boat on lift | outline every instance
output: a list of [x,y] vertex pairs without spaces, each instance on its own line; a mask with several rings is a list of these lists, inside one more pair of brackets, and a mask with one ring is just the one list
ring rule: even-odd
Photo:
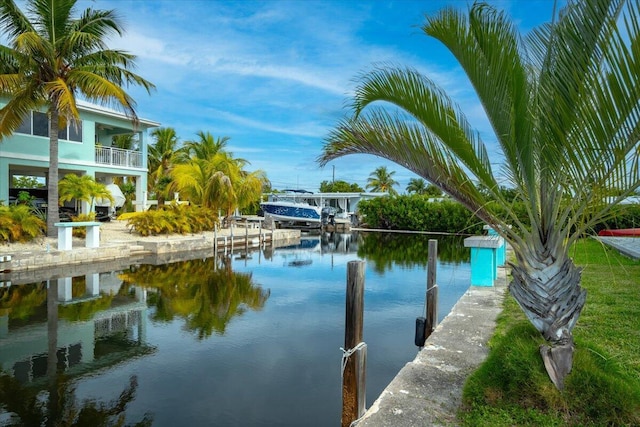
[[260,204],[262,210],[265,217],[269,215],[276,221],[281,223],[300,224],[308,226],[320,226],[322,219],[322,206],[311,205],[305,197],[314,193],[304,190],[284,190],[284,192],[270,195],[269,200]]

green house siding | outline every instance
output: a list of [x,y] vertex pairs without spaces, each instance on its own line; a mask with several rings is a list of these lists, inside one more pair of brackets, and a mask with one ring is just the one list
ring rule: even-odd
[[[79,106],[80,115],[82,122],[82,142],[59,139],[59,178],[68,173],[88,174],[106,182],[115,177],[136,177],[136,194],[138,201],[143,199],[147,184],[147,146],[149,139],[148,130],[160,124],[146,120],[141,120],[136,127],[125,115],[100,107],[84,104]],[[49,138],[22,133],[15,133],[0,142],[0,200],[8,204],[10,193],[12,175],[31,175],[44,178],[49,164]],[[137,136],[138,150],[121,150],[111,146],[113,135],[132,134]],[[6,105],[0,101],[0,106]]]

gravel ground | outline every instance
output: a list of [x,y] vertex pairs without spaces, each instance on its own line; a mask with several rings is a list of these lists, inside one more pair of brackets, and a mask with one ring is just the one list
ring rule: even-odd
[[[111,242],[136,241],[143,238],[135,232],[130,233],[126,221],[111,220],[113,221],[101,223],[100,232],[100,238],[101,244],[107,244]],[[57,248],[57,237],[41,237],[27,243],[17,242],[0,245],[0,254],[11,254],[21,252],[28,252],[40,250],[46,250],[48,244],[52,250]],[[84,246],[84,239],[74,237],[73,246]]]

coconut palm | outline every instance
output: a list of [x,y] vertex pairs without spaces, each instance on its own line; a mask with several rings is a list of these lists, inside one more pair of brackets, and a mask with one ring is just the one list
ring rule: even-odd
[[112,146],[122,149],[131,150],[138,150],[137,142],[133,134],[119,134],[121,135],[116,135],[112,137]]
[[367,180],[366,188],[371,190],[375,192],[386,192],[392,195],[397,194],[393,187],[399,183],[392,178],[396,171],[388,171],[385,166],[380,166],[373,171]]
[[172,188],[184,194],[191,202],[209,208],[222,210],[226,215],[230,215],[236,208],[242,209],[247,207],[260,198],[264,186],[267,181],[266,176],[263,171],[259,170],[250,173],[241,168],[247,162],[242,159],[238,160],[233,158],[229,153],[221,151],[209,159],[192,158],[188,163],[178,164],[172,169]]
[[178,147],[179,141],[175,129],[169,127],[154,129],[151,133],[152,138],[156,141],[148,146],[148,190],[155,193],[160,207],[168,196],[169,187],[171,182],[171,171],[174,165],[184,161],[184,149]]
[[184,146],[185,148],[185,153],[190,157],[194,157],[202,159],[206,159],[211,158],[219,152],[224,151],[227,144],[230,138],[226,136],[216,138],[209,132],[200,131],[197,133],[198,139],[196,140],[186,141]]
[[58,130],[69,122],[79,122],[80,118],[76,103],[78,95],[98,104],[118,107],[135,122],[137,118],[134,99],[122,88],[131,84],[143,86],[148,92],[155,86],[130,70],[134,65],[135,56],[122,51],[107,49],[106,42],[110,36],[122,34],[123,30],[115,11],[87,9],[76,19],[76,0],[28,0],[26,6],[27,14],[20,10],[13,0],[1,0],[0,5],[0,25],[9,45],[0,45],[0,96],[9,98],[7,105],[0,109],[0,139],[11,135],[31,110],[46,108],[49,119],[49,157],[47,227],[49,236],[55,236],[56,230],[53,224],[59,220],[58,201]]
[[411,178],[408,183],[406,190],[409,193],[413,193],[418,194],[420,195],[425,193],[427,186],[427,184],[425,180],[421,178]]
[[[449,8],[427,18],[422,31],[443,43],[453,54],[469,78],[491,123],[503,160],[501,179],[518,192],[527,209],[530,225],[522,224],[503,196],[485,144],[447,94],[428,78],[411,69],[382,66],[362,75],[353,100],[353,115],[342,120],[327,138],[320,164],[351,153],[368,153],[390,159],[432,182],[497,230],[512,245],[515,254],[509,291],[548,344],[540,348],[545,367],[556,387],[561,389],[572,365],[574,347],[572,331],[585,303],[586,293],[580,286],[581,274],[570,258],[569,248],[594,225],[611,215],[611,208],[640,187],[638,151],[640,130],[640,65],[637,48],[640,44],[640,14],[638,2],[619,0],[570,0],[554,20],[533,30],[525,39],[504,13],[484,4],[473,4],[467,13]],[[400,108],[392,111],[371,104],[383,100]],[[613,186],[622,190],[614,199],[603,198]]]
[[78,206],[78,201],[87,201],[90,205],[89,210],[92,211],[96,199],[106,199],[114,204],[114,199],[111,193],[104,184],[97,182],[91,175],[85,175],[79,176],[75,174],[67,174],[64,178],[59,181],[59,186],[60,204],[68,201],[75,200],[75,207],[76,213],[79,213]]

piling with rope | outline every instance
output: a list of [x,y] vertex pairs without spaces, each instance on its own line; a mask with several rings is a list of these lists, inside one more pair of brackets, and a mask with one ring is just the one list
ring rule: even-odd
[[438,307],[438,287],[436,283],[437,261],[437,240],[431,238],[428,243],[427,288],[425,298],[425,310],[424,317],[418,317],[416,320],[416,328],[414,340],[415,345],[419,347],[423,347],[426,340],[431,334],[437,325]]
[[438,250],[437,245],[437,240],[431,238],[428,243],[428,263],[426,299],[427,297],[426,311],[425,340],[429,337],[437,325],[438,305],[438,288],[436,283],[437,261],[437,254]]
[[363,416],[365,412],[366,400],[365,390],[366,386],[365,376],[366,368],[366,344],[362,341],[363,333],[364,279],[364,269],[365,263],[361,261],[350,261],[347,266],[346,306],[345,317],[345,337],[341,367],[342,383],[342,414],[341,423],[342,427],[349,427],[356,420]]

